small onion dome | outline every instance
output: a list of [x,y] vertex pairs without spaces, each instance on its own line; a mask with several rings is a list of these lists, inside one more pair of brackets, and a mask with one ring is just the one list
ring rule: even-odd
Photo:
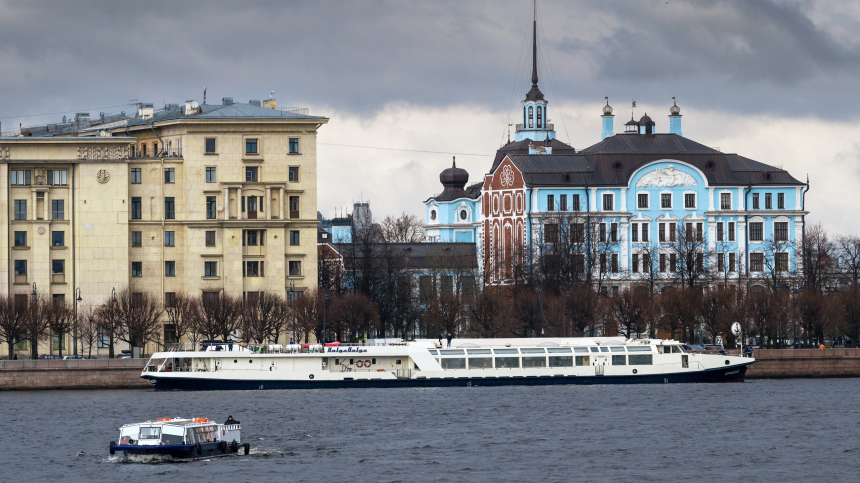
[[670,107],[670,115],[672,116],[676,116],[680,115],[680,109],[676,104],[672,104],[674,105]]
[[640,126],[653,125],[654,125],[654,123],[650,117],[649,117],[646,112],[645,115],[640,118],[639,123]]
[[467,171],[461,168],[456,168],[456,161],[454,160],[452,167],[442,171],[440,175],[440,181],[445,187],[458,188],[462,189],[468,181],[469,175]]
[[613,109],[610,105],[609,105],[608,100],[606,106],[603,107],[602,112],[603,110],[603,115],[607,116],[612,115]]

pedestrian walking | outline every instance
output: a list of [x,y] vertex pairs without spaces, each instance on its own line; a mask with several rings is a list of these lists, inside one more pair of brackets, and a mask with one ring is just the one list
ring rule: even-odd
[[450,348],[451,346],[451,342],[453,337],[452,336],[450,332],[447,335],[447,347]]

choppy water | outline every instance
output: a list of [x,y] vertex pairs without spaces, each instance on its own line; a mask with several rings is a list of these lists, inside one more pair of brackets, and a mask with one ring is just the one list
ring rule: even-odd
[[[607,481],[743,480],[748,481],[858,481],[860,473],[860,379],[762,380],[736,384],[719,384],[408,389],[366,389],[236,392],[69,391],[0,393],[5,422],[0,440],[0,468],[16,481],[206,481]],[[252,454],[190,463],[124,463],[108,456],[108,442],[116,439],[120,424],[162,417],[189,416],[225,419],[229,413],[242,422],[244,438],[252,444]]]

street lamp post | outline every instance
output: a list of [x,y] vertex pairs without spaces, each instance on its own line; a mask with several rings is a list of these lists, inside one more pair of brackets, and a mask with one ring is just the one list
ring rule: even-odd
[[291,328],[291,340],[293,340],[295,336],[293,329],[295,326],[295,299],[294,280],[290,280],[290,287],[288,293],[288,298],[290,303],[291,309],[291,313],[293,320],[293,324]]
[[80,288],[76,288],[76,296],[74,302],[74,335],[73,339],[74,347],[74,355],[77,356],[78,354],[78,320],[77,305],[79,301],[82,301]]
[[326,291],[323,296],[324,301],[323,306],[324,317],[323,320],[323,347],[325,347],[326,339],[326,308],[327,300],[329,299],[329,295]]
[[563,311],[562,318],[564,337],[567,337],[567,333],[566,312],[566,296],[570,295],[570,293],[569,289],[566,289],[563,295]]
[[37,296],[38,295],[37,290],[37,286],[36,282],[33,282],[32,287],[33,287],[31,295],[33,295],[32,296],[34,300]]

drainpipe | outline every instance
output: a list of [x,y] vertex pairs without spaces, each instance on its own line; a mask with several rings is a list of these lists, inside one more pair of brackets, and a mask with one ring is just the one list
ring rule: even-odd
[[748,214],[749,208],[747,196],[751,190],[752,187],[750,182],[747,188],[744,189],[744,205],[745,213],[744,217],[745,221],[745,263],[746,267],[745,268],[747,277],[749,277],[750,272],[749,261],[749,237]]
[[585,186],[585,198],[587,210],[585,229],[586,243],[588,263],[587,265],[590,269],[592,264],[591,255],[592,255],[591,248],[592,238],[591,225],[590,196],[588,183],[586,181]]
[[[801,251],[802,249],[801,258],[803,255],[803,251],[805,247],[805,215],[801,215],[802,224],[801,231],[802,229]],[[807,177],[806,188],[802,192],[802,205],[801,210],[805,212],[805,194],[809,191],[810,187],[808,174]]]
[[156,157],[164,151],[164,147],[165,145],[162,138],[160,136],[154,128],[153,123],[151,120],[149,123],[150,128],[156,136],[160,142],[161,148],[155,155],[156,155]]

